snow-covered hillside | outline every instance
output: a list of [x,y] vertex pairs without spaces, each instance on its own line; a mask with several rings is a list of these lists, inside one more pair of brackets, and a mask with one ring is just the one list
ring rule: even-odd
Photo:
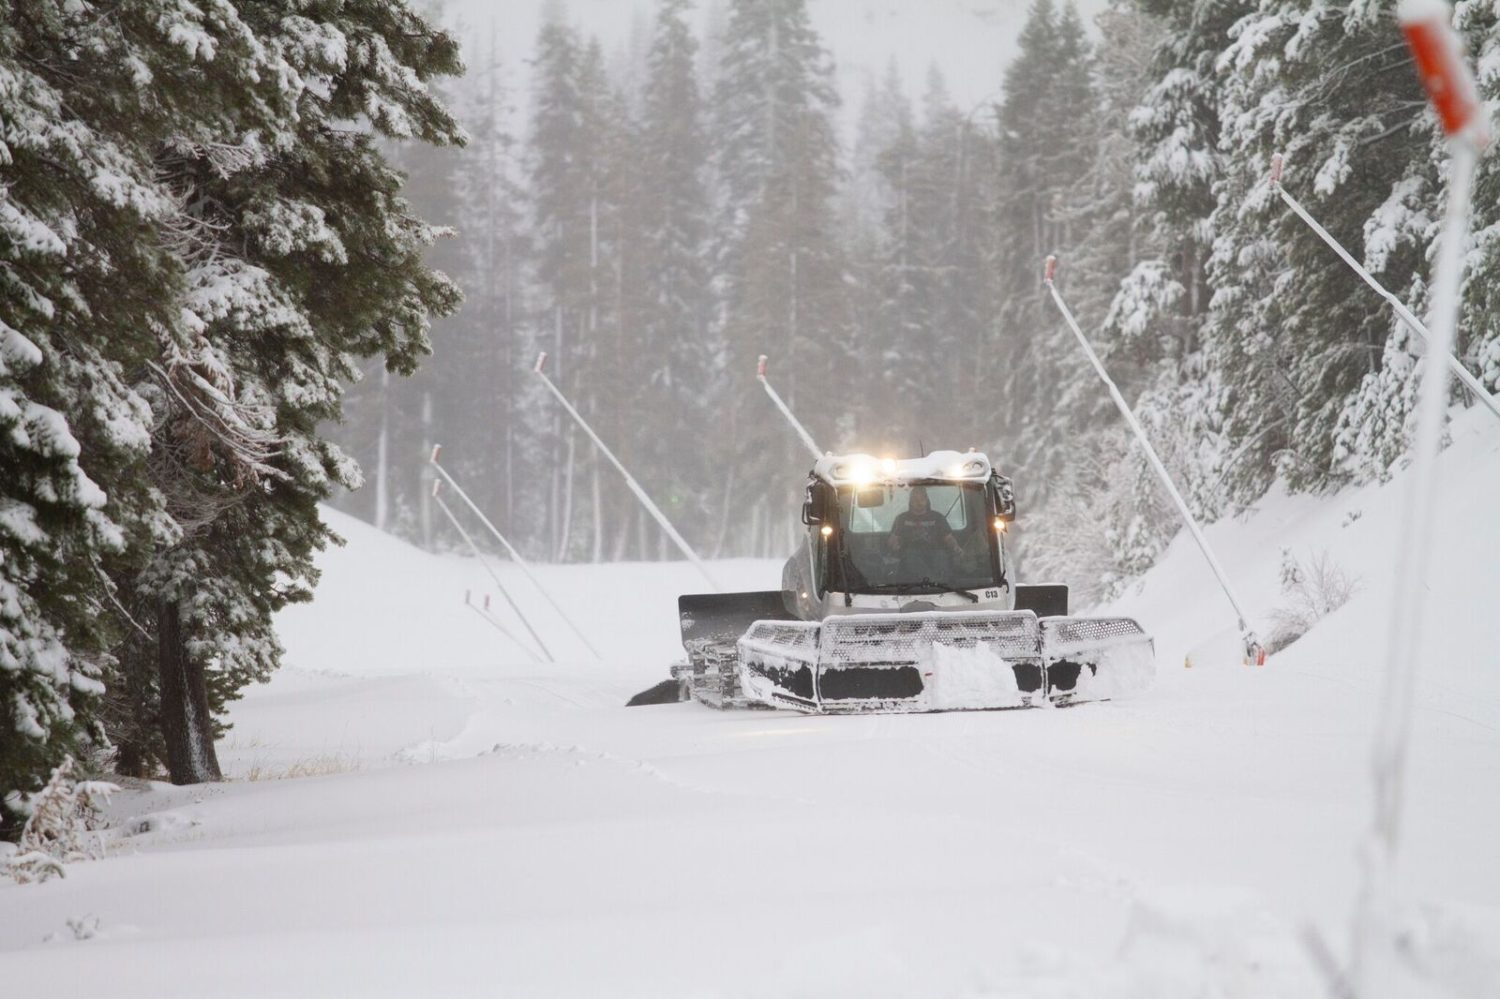
[[[1303,929],[1312,925],[1341,953],[1356,886],[1355,844],[1368,822],[1367,757],[1388,611],[1389,549],[1401,530],[1397,482],[1329,498],[1270,496],[1254,513],[1209,532],[1258,614],[1278,605],[1280,547],[1306,560],[1320,551],[1360,583],[1354,598],[1262,669],[1237,664],[1229,610],[1184,538],[1116,609],[1136,614],[1158,638],[1160,682],[1142,699],[1070,709],[918,716],[812,718],[778,712],[718,713],[695,704],[623,709],[624,696],[659,679],[676,651],[674,597],[698,584],[687,565],[624,565],[543,570],[606,658],[594,663],[513,572],[504,577],[559,651],[560,666],[532,665],[462,601],[494,587],[469,561],[428,556],[335,513],[327,515],[350,544],[326,555],[318,600],[281,618],[289,666],[238,705],[221,755],[236,780],[221,786],[124,793],[114,804],[122,832],[108,860],[72,866],[66,880],[0,888],[0,978],[11,995],[209,996],[1326,996],[1306,953]],[[1454,996],[1494,996],[1500,988],[1500,801],[1500,665],[1492,622],[1500,525],[1486,507],[1500,486],[1500,431],[1473,411],[1462,415],[1442,464],[1444,530],[1432,587],[1433,657],[1423,668],[1401,885],[1414,906],[1414,945]],[[775,586],[776,564],[740,561],[715,567],[733,586]]]

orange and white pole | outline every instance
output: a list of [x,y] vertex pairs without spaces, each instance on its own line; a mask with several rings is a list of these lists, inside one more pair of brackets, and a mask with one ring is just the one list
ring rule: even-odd
[[1396,14],[1430,99],[1449,141],[1448,203],[1431,280],[1429,363],[1425,365],[1418,395],[1412,457],[1407,476],[1402,538],[1396,558],[1395,594],[1384,684],[1372,755],[1375,807],[1355,932],[1352,987],[1362,999],[1399,988],[1399,973],[1393,973],[1396,936],[1393,884],[1400,837],[1417,668],[1424,657],[1423,622],[1430,568],[1436,485],[1434,473],[1450,390],[1448,368],[1440,359],[1451,353],[1459,312],[1465,248],[1468,240],[1474,176],[1479,156],[1490,142],[1490,128],[1460,37],[1451,23],[1451,7],[1442,0],[1402,0]]

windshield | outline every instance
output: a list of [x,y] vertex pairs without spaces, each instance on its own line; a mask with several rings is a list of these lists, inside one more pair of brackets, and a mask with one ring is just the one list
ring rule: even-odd
[[998,580],[983,484],[974,483],[943,483],[924,485],[875,485],[859,489],[844,486],[837,491],[841,542],[834,556],[838,561],[830,567],[831,588],[853,592],[936,592],[997,586]]

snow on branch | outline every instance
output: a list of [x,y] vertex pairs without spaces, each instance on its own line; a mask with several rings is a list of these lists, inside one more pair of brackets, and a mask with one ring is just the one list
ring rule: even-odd
[[53,876],[66,876],[64,864],[101,858],[104,854],[102,806],[119,787],[111,783],[75,779],[75,760],[69,755],[52,773],[46,786],[30,798],[27,807],[30,813],[22,831],[17,850],[5,863],[5,872],[19,883],[43,881]]
[[213,468],[217,457],[227,461],[236,487],[258,484],[268,479],[286,479],[286,474],[272,465],[284,441],[274,433],[274,415],[268,406],[245,403],[238,396],[232,373],[204,338],[199,337],[192,352],[184,352],[174,343],[165,344],[165,365],[149,364],[171,396],[178,411],[173,444],[184,464],[203,472]]

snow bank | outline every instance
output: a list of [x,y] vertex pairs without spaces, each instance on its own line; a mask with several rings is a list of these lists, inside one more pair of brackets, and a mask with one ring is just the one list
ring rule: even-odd
[[[698,586],[690,565],[541,567],[567,609],[606,652],[602,664],[566,645],[566,631],[517,578],[514,592],[561,651],[559,666],[532,666],[462,604],[463,589],[483,590],[485,574],[465,559],[431,557],[331,513],[350,546],[327,554],[318,599],[279,618],[290,666],[233,708],[236,727],[221,748],[235,775],[330,756],[356,765],[328,776],[122,793],[111,807],[123,834],[111,856],[41,885],[0,885],[0,969],[16,995],[206,996],[765,996],[953,997],[1326,996],[1302,939],[1309,924],[1341,955],[1358,879],[1354,847],[1369,824],[1368,753],[1387,623],[1391,540],[1399,534],[1399,482],[1326,497],[1272,495],[1246,516],[1208,530],[1242,593],[1262,618],[1277,605],[1280,549],[1324,550],[1364,584],[1355,597],[1260,669],[1240,666],[1233,614],[1185,538],[1113,610],[1139,619],[1157,640],[1160,681],[1144,696],[1064,710],[816,718],[775,711],[718,712],[691,703],[625,710],[624,696],[659,680],[677,649],[675,596]],[[1401,875],[1420,959],[1454,996],[1500,995],[1500,865],[1484,862],[1500,839],[1500,670],[1492,638],[1500,528],[1488,509],[1500,488],[1500,432],[1474,413],[1462,415],[1443,461],[1442,531],[1431,588],[1435,632],[1416,714]],[[955,700],[1004,680],[989,654],[942,650]],[[716,565],[725,581],[751,590],[776,585],[776,563]]]
[[968,648],[949,646],[938,643],[930,645],[930,657],[923,673],[931,674],[925,682],[925,695],[932,710],[958,710],[980,707],[988,708],[1019,707],[1028,704],[1028,698],[1019,690],[1012,665],[995,653],[989,643],[980,642]]

